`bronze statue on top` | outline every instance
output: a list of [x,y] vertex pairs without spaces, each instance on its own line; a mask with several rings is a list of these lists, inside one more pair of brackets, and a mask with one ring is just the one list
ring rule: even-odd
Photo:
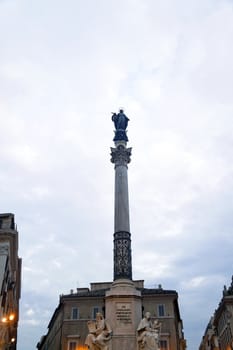
[[120,109],[118,114],[114,113],[112,113],[112,120],[114,123],[116,131],[115,132],[115,136],[113,140],[114,141],[128,141],[128,138],[126,132],[127,127],[129,119],[124,113],[124,109]]

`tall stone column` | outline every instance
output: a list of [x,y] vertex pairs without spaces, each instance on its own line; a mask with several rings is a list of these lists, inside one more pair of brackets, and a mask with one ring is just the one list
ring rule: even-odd
[[131,148],[126,148],[127,142],[123,140],[124,141],[115,141],[115,148],[111,148],[111,162],[115,164],[115,197],[114,220],[114,281],[121,278],[132,279],[131,244],[130,224],[129,215],[128,183],[128,176],[127,174],[128,166],[127,166],[130,161],[131,152]]
[[128,177],[127,172],[131,154],[131,148],[127,148],[127,143],[128,139],[126,133],[128,119],[121,109],[119,114],[113,114],[113,120],[116,128],[114,141],[116,146],[111,149],[111,162],[115,164],[115,184],[114,227],[114,280],[110,289],[105,295],[106,309],[106,318],[109,322],[113,331],[111,350],[135,350],[137,346],[136,330],[141,317],[141,292],[136,288],[132,278],[131,243],[129,212],[128,183]]

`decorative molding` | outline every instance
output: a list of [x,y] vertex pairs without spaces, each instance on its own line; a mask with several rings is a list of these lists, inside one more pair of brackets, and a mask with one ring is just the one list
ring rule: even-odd
[[131,152],[132,148],[127,148],[123,145],[121,144],[114,148],[111,147],[111,162],[115,164],[116,168],[118,166],[124,165],[122,166],[127,166],[128,163],[130,163],[131,159],[130,160]]
[[121,231],[123,232],[116,232],[114,235],[114,280],[122,278],[132,279],[132,272],[131,251],[131,234],[128,232]]

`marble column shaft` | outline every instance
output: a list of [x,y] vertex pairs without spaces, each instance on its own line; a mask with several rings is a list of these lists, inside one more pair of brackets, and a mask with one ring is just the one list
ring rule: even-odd
[[127,165],[130,161],[131,152],[131,148],[126,148],[126,141],[115,142],[116,148],[111,148],[111,160],[115,165],[115,202],[114,225],[114,280],[121,278],[125,278],[132,279],[131,247],[130,227],[129,214],[129,210],[128,187]]

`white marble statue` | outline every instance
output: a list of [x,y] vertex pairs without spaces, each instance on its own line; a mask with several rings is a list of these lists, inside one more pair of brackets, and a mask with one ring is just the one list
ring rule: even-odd
[[88,321],[88,325],[89,333],[86,338],[85,343],[85,345],[87,345],[89,350],[109,350],[109,341],[111,338],[112,331],[101,313],[97,313],[96,316],[96,321]]
[[149,312],[145,312],[145,317],[141,320],[137,329],[137,333],[138,335],[137,339],[138,343],[138,350],[159,350],[159,336],[161,329],[161,323],[159,323],[156,319],[152,324],[151,315]]

